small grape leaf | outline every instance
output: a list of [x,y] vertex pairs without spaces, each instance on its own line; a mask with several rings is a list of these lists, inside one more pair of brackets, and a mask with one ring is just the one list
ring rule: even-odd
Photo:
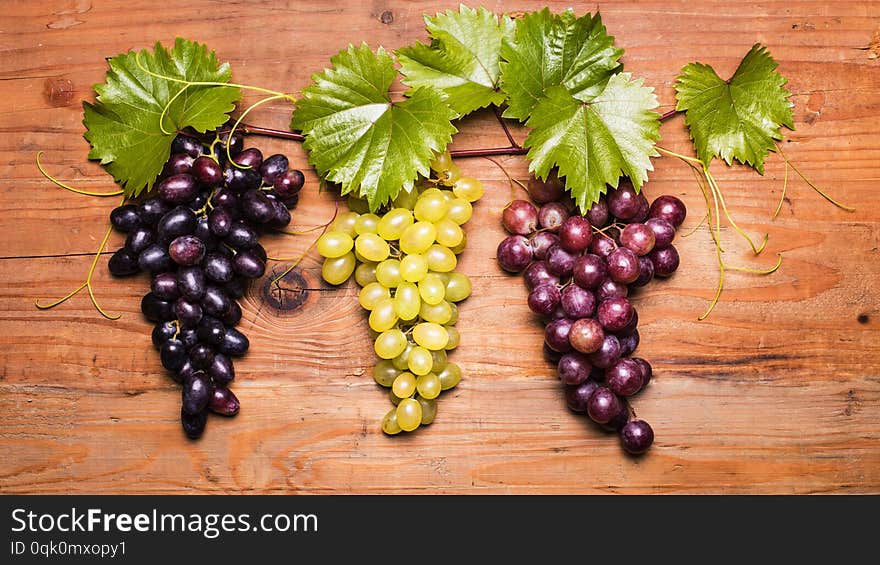
[[504,42],[501,52],[502,60],[501,64],[502,88],[509,96],[508,106],[503,115],[525,121],[550,87],[563,84],[576,99],[586,102],[602,92],[610,77],[621,70],[619,59],[624,51],[613,46],[614,38],[608,35],[599,15],[587,14],[578,19],[570,8],[559,15],[554,15],[546,8],[542,11],[529,13],[517,21],[514,38]]
[[411,88],[430,87],[439,89],[447,95],[447,104],[461,117],[477,109],[493,104],[500,105],[506,98],[506,94],[500,91],[500,52],[504,38],[513,36],[514,22],[504,14],[500,19],[494,14],[482,7],[476,10],[461,5],[458,13],[450,10],[432,17],[425,16],[424,20],[432,41],[429,46],[418,42],[396,51],[404,77],[402,82]]
[[[84,125],[87,130],[84,136],[92,146],[88,158],[99,160],[122,187],[128,197],[136,196],[145,189],[150,190],[168,158],[175,131],[188,127],[202,132],[219,127],[226,122],[240,94],[240,88],[229,86],[190,86],[181,94],[186,84],[151,75],[139,67],[138,62],[153,73],[181,81],[227,83],[232,76],[228,62],[220,65],[214,53],[198,43],[178,38],[170,52],[157,42],[152,53],[145,50],[123,54],[109,59],[110,70],[106,73],[106,82],[94,86],[97,95],[95,104],[84,102]],[[161,112],[172,99],[164,120],[165,133],[159,123]]]
[[332,68],[312,77],[313,83],[304,90],[293,115],[291,127],[302,131],[305,136],[304,146],[309,152],[309,161],[326,180],[340,185],[342,194],[354,193],[367,200],[374,211],[396,196],[403,189],[410,191],[419,175],[429,176],[429,163],[436,153],[444,150],[457,130],[451,123],[456,114],[445,102],[443,92],[429,88],[418,88],[403,102],[391,102],[389,88],[397,73],[392,57],[381,47],[374,53],[365,43],[358,47],[350,46],[331,58]]
[[565,178],[565,184],[582,211],[586,211],[607,190],[606,185],[617,187],[621,175],[628,176],[637,191],[647,179],[647,171],[653,170],[650,157],[659,155],[653,147],[659,138],[659,114],[651,110],[659,105],[652,88],[643,86],[643,79],[632,80],[630,73],[623,72],[612,76],[604,90],[589,102],[579,100],[563,86],[559,85],[547,89],[546,95],[536,104],[526,125],[533,128],[523,145],[528,148],[529,170],[542,179],[546,179],[552,168],[558,166],[558,175]]
[[687,64],[676,81],[677,110],[686,112],[685,118],[699,158],[706,166],[718,155],[730,166],[732,158],[751,166],[763,175],[763,163],[769,152],[775,150],[774,140],[782,140],[781,125],[794,130],[791,94],[783,85],[788,81],[774,69],[779,66],[763,45],[755,44],[744,58],[733,76],[726,82],[719,77],[711,66],[700,63]]

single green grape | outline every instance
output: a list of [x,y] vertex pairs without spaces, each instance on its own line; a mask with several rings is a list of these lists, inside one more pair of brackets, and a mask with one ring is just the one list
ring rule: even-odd
[[376,270],[377,262],[361,262],[356,268],[354,273],[356,282],[359,286],[364,287],[369,284],[377,281],[376,274]]
[[414,283],[408,282],[402,282],[397,288],[395,292],[394,301],[395,310],[399,318],[406,321],[412,320],[418,316],[421,305],[421,300],[418,288]]
[[328,231],[319,238],[316,244],[317,249],[320,255],[326,258],[335,258],[340,257],[351,251],[354,243],[351,237],[347,233],[332,231]]
[[389,288],[396,288],[402,281],[400,269],[400,261],[393,259],[387,259],[377,264],[376,271],[376,278],[379,283]]
[[416,389],[419,395],[426,399],[435,399],[441,392],[441,382],[439,376],[432,372],[425,375],[419,376],[416,383]]
[[471,217],[473,212],[473,208],[471,204],[466,198],[456,197],[450,201],[446,217],[448,219],[460,226],[467,222]]
[[407,398],[412,396],[416,389],[417,381],[415,376],[409,372],[401,372],[392,383],[392,390],[395,395],[400,398]]
[[408,227],[402,233],[399,243],[401,251],[407,254],[418,254],[425,253],[431,246],[434,242],[436,237],[436,228],[432,223],[428,222],[419,221]]
[[412,254],[404,256],[400,263],[400,269],[402,280],[409,282],[418,282],[422,280],[428,272],[428,262],[426,257],[421,254]]
[[463,198],[471,202],[477,201],[483,196],[484,188],[481,181],[472,177],[461,177],[454,182],[453,191],[455,196]]
[[339,285],[345,282],[352,274],[355,268],[356,262],[354,254],[350,252],[337,258],[328,258],[324,260],[322,267],[322,278],[328,283],[332,285]]
[[392,404],[396,406],[401,402],[402,398],[401,398],[394,394],[393,390],[389,390],[389,398]]
[[375,364],[373,371],[373,377],[376,383],[384,387],[391,387],[394,381],[401,372],[389,360],[383,360]]
[[459,318],[459,310],[458,306],[454,303],[448,303],[450,310],[450,315],[449,319],[445,324],[453,325],[456,324]]
[[438,373],[438,377],[441,383],[441,387],[444,391],[455,387],[460,381],[462,377],[462,372],[460,366],[453,362],[448,362],[445,368]]
[[456,246],[449,249],[456,255],[458,255],[463,252],[467,245],[467,241],[468,237],[466,232],[463,232],[463,238],[461,242]]
[[447,212],[449,207],[445,197],[439,191],[435,194],[423,193],[418,200],[413,212],[417,221],[437,222],[443,218]]
[[457,256],[448,248],[439,244],[434,244],[430,246],[425,255],[428,264],[428,268],[432,271],[443,273],[452,271],[457,265]]
[[453,313],[450,303],[444,300],[435,305],[430,305],[423,301],[420,311],[420,315],[423,320],[428,322],[432,322],[443,325],[448,324],[452,317]]
[[370,328],[377,332],[383,332],[389,330],[395,326],[398,321],[398,317],[395,311],[392,299],[389,298],[379,301],[369,315],[369,324]]
[[415,346],[410,352],[407,361],[407,368],[414,374],[420,376],[431,372],[433,365],[433,358],[429,350],[420,346]]
[[354,242],[357,252],[368,261],[377,262],[383,261],[389,256],[390,250],[388,243],[378,235],[374,233],[365,233],[358,236]]
[[382,301],[391,297],[389,289],[377,282],[372,282],[363,287],[359,294],[359,303],[366,310],[371,311]]
[[417,429],[421,422],[422,412],[421,406],[417,400],[410,398],[404,398],[398,405],[396,409],[397,415],[397,422],[401,430],[409,432]]
[[374,346],[374,350],[379,357],[384,360],[390,360],[401,354],[406,347],[407,339],[403,332],[400,329],[394,328],[383,332],[375,339]]
[[453,163],[453,161],[449,151],[442,151],[444,152],[437,153],[429,165],[431,170],[439,173],[448,170]]
[[414,223],[413,214],[409,209],[399,208],[394,208],[385,214],[379,221],[377,225],[377,234],[384,239],[388,241],[398,240],[405,229]]
[[444,300],[446,291],[446,285],[444,285],[440,276],[434,273],[429,273],[420,281],[418,289],[422,300],[429,305],[436,305]]
[[470,279],[466,274],[451,272],[445,287],[445,299],[453,303],[462,301],[470,296],[472,288]]
[[437,232],[436,241],[443,246],[451,248],[461,243],[462,239],[464,238],[464,234],[460,226],[452,220],[447,218],[444,218],[434,223]]
[[355,226],[356,221],[359,216],[357,212],[350,211],[339,214],[328,227],[327,232],[337,232],[344,233],[353,239],[356,235]]
[[441,350],[431,350],[432,358],[432,372],[436,373],[443,370],[446,366],[448,362],[447,354],[445,349]]
[[414,325],[412,332],[412,336],[415,343],[429,351],[443,350],[448,342],[448,334],[446,330],[443,326],[436,323],[425,322]]
[[359,198],[353,195],[350,195],[347,200],[348,209],[359,214],[364,214],[369,213],[369,204],[367,200],[362,198]]
[[455,327],[450,325],[445,325],[449,337],[448,342],[445,348],[446,352],[457,348],[460,343],[460,333]]
[[412,342],[408,342],[403,352],[393,359],[392,362],[393,366],[400,371],[408,370],[408,358],[410,353],[415,346]]
[[434,399],[426,399],[417,396],[416,399],[420,404],[422,411],[421,425],[429,425],[434,421],[437,411],[437,401]]
[[389,435],[395,435],[401,432],[402,430],[398,423],[397,416],[397,412],[396,407],[390,410],[383,418],[381,426],[383,432]]
[[376,214],[368,213],[362,213],[357,219],[355,223],[355,230],[358,235],[369,233],[376,234],[378,225],[380,219]]
[[397,197],[394,199],[393,203],[396,208],[402,208],[408,210],[412,210],[414,207],[419,195],[416,189],[413,189],[409,191],[405,190],[401,190]]

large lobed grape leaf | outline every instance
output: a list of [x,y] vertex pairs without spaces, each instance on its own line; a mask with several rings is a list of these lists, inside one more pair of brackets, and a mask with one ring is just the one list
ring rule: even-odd
[[500,105],[506,100],[506,94],[500,91],[500,52],[504,39],[512,37],[515,22],[505,15],[499,17],[482,7],[475,10],[461,4],[458,12],[449,10],[434,17],[425,16],[426,28],[432,40],[430,46],[417,42],[396,51],[404,77],[402,82],[411,88],[430,87],[443,91],[447,96],[447,103],[461,117],[475,110],[492,104]]
[[428,176],[430,160],[447,146],[456,130],[451,121],[457,114],[445,103],[443,92],[430,88],[416,88],[403,102],[391,102],[389,89],[397,73],[393,58],[381,47],[374,53],[365,43],[358,47],[350,46],[330,59],[333,67],[313,76],[313,82],[303,91],[292,119],[291,128],[301,130],[306,137],[304,145],[309,152],[309,161],[321,176],[331,182],[340,184],[342,194],[354,193],[368,201],[372,210],[376,210],[393,198],[402,190],[411,190],[419,174]]
[[[240,96],[240,88],[231,86],[190,86],[182,93],[187,84],[178,81],[228,83],[232,75],[228,63],[220,65],[214,53],[201,44],[178,38],[170,51],[157,42],[153,51],[130,52],[109,59],[110,70],[106,73],[106,82],[94,86],[97,95],[95,104],[84,102],[84,125],[87,130],[84,135],[91,145],[89,158],[99,160],[131,198],[145,190],[151,189],[169,155],[171,143],[176,131],[188,127],[200,132],[217,128],[227,121],[236,101]],[[163,109],[170,103],[164,119],[164,129],[170,133],[163,132],[160,119]],[[163,77],[172,77],[175,81],[153,76],[150,72]]]
[[729,165],[733,159],[753,167],[762,175],[764,159],[774,148],[774,140],[782,140],[780,129],[782,125],[794,130],[791,94],[783,85],[788,81],[775,70],[778,64],[761,44],[755,44],[744,58],[734,74],[728,81],[722,80],[711,66],[699,62],[684,66],[676,82],[677,110],[686,112],[686,122],[695,145],[698,158],[707,166],[713,158],[720,156]]
[[652,88],[643,86],[643,80],[632,80],[631,75],[624,72],[613,75],[602,92],[588,102],[580,100],[563,86],[555,86],[548,89],[532,110],[527,125],[533,128],[524,144],[529,150],[529,170],[545,180],[553,167],[558,167],[558,175],[565,178],[565,183],[581,210],[586,210],[605,193],[607,184],[617,188],[621,175],[629,177],[635,187],[640,187],[647,179],[647,170],[654,170],[649,157],[659,155],[653,147],[659,138],[659,115],[652,110],[659,105]]

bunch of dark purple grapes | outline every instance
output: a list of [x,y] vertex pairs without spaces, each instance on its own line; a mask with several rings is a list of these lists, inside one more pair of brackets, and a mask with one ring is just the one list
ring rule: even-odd
[[204,432],[208,410],[227,416],[236,415],[241,405],[229,386],[235,375],[232,357],[243,356],[250,346],[247,338],[235,328],[243,315],[237,299],[243,297],[248,281],[263,276],[268,255],[258,241],[263,229],[283,229],[292,220],[289,210],[295,207],[304,181],[303,172],[290,168],[286,156],[277,153],[264,159],[259,149],[243,147],[243,136],[221,134],[208,146],[197,138],[179,134],[172,143],[171,154],[156,184],[155,195],[114,209],[109,216],[113,227],[128,234],[124,245],[109,260],[109,271],[115,276],[125,276],[144,271],[151,275],[151,291],[145,295],[140,306],[147,319],[156,324],[151,336],[154,346],[159,350],[162,364],[182,387],[181,423],[187,436],[197,438]]
[[628,296],[634,290],[645,285],[655,277],[668,277],[677,269],[680,257],[672,244],[676,228],[685,220],[686,208],[675,196],[660,196],[651,204],[627,182],[604,196],[583,216],[572,212],[575,208],[557,178],[544,182],[536,179],[529,183],[529,194],[540,209],[527,200],[515,200],[503,211],[502,224],[511,235],[498,245],[497,259],[502,268],[513,273],[523,273],[529,291],[528,306],[545,321],[545,352],[558,366],[558,374],[565,387],[565,397],[570,410],[587,415],[606,430],[619,433],[623,448],[631,454],[642,454],[653,444],[653,430],[645,420],[632,418],[627,399],[644,389],[652,377],[652,366],[643,359],[631,356],[639,344],[638,315]]

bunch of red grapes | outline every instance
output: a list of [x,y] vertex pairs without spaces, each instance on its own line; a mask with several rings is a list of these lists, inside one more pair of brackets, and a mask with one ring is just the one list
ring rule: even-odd
[[501,267],[510,273],[522,273],[529,291],[528,306],[545,323],[545,353],[557,364],[559,377],[564,385],[567,405],[574,412],[586,414],[604,429],[619,434],[623,448],[630,454],[642,454],[653,444],[654,432],[646,421],[633,417],[628,399],[643,390],[651,380],[652,368],[648,361],[631,355],[639,345],[638,316],[629,294],[656,278],[670,277],[679,266],[679,255],[672,242],[686,215],[685,204],[674,196],[662,195],[651,203],[626,180],[600,198],[584,215],[579,214],[558,179],[552,176],[547,181],[533,180],[528,186],[532,201],[514,200],[504,209],[502,225],[511,234],[499,244],[496,257]]

